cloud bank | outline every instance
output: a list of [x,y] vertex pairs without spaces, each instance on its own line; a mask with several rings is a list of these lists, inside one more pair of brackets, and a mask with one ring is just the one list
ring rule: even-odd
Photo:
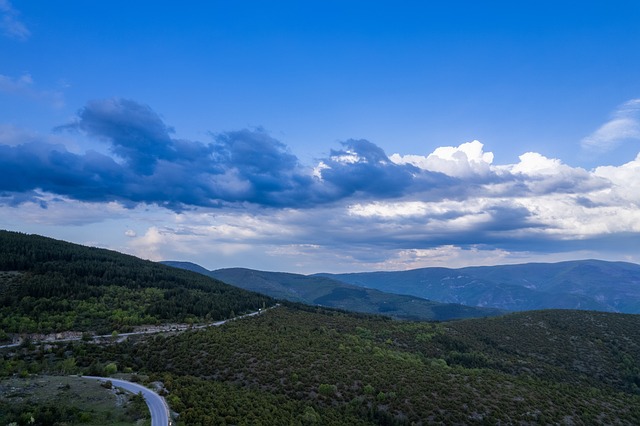
[[[371,141],[348,139],[312,164],[304,165],[287,146],[259,128],[212,134],[209,141],[184,140],[149,106],[130,100],[116,98],[89,102],[71,122],[59,127],[56,136],[43,136],[0,125],[0,210],[18,211],[26,220],[56,222],[69,226],[100,222],[106,218],[129,218],[136,226],[127,223],[121,232],[128,250],[154,260],[216,254],[222,259],[284,259],[299,271],[327,270],[316,263],[320,258],[340,269],[384,269],[439,264],[447,256],[458,261],[495,262],[524,258],[545,260],[545,253],[577,253],[594,256],[594,247],[618,247],[623,253],[640,238],[640,155],[622,166],[602,166],[589,171],[534,152],[523,153],[515,164],[494,164],[494,156],[478,141],[437,148],[428,154],[388,155]],[[103,150],[69,150],[77,135],[102,143]]]
[[192,207],[221,207],[236,203],[248,203],[265,207],[310,207],[351,198],[395,198],[418,192],[428,192],[436,188],[452,185],[454,180],[446,175],[392,162],[379,147],[365,140],[349,140],[343,143],[342,149],[334,150],[315,167],[304,167],[287,147],[261,129],[235,131],[214,135],[209,143],[175,138],[173,130],[149,107],[127,99],[110,99],[88,103],[73,122],[59,127],[57,131],[80,132],[89,137],[103,142],[108,149],[108,154],[91,151],[80,153],[69,152],[65,146],[35,139],[21,144],[0,145],[0,166],[12,172],[13,177],[0,182],[0,190],[13,194],[41,191],[62,195],[76,200],[99,202],[117,201],[130,206],[140,203],[155,204],[177,211]]

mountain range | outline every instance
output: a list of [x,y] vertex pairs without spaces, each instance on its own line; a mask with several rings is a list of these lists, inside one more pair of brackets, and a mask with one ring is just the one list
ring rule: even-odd
[[[640,314],[640,264],[594,260],[581,260],[554,263],[540,263],[458,268],[425,268],[403,271],[334,274],[324,273],[309,275],[259,271],[240,268],[231,268],[212,271],[188,262],[162,262],[168,265],[202,273],[241,288],[288,300],[371,313],[380,313],[402,318],[446,320],[456,318],[490,316],[506,311],[518,311],[544,309],[575,309]],[[491,308],[495,311],[476,311],[472,308]]]
[[210,271],[196,264],[185,262],[167,261],[162,264],[200,273],[240,288],[264,294],[274,298],[365,313],[381,314],[402,319],[443,321],[453,319],[485,317],[500,315],[506,312],[500,309],[472,307],[454,303],[440,303],[415,296],[394,294],[350,284],[329,278],[289,273],[260,271],[241,268],[232,268]]
[[554,308],[592,310],[627,313],[640,313],[640,264],[594,260],[581,260],[555,263],[535,263],[450,269],[446,268],[425,268],[403,271],[342,274],[316,274],[317,277],[330,278],[354,285],[400,294],[412,295],[446,303],[458,303],[471,306],[489,307],[517,311]]

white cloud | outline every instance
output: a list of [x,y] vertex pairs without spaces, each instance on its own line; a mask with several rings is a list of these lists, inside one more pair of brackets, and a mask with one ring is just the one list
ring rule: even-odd
[[426,157],[417,155],[408,155],[402,156],[398,154],[393,154],[390,158],[395,164],[411,164],[424,170],[443,173],[450,176],[463,178],[478,175],[483,176],[489,174],[491,165],[494,157],[493,153],[483,151],[483,144],[475,139],[474,141],[462,144],[457,147],[439,147]]
[[395,218],[417,216],[426,216],[429,212],[429,204],[421,201],[407,201],[405,202],[373,202],[365,204],[360,203],[352,205],[348,207],[348,213],[353,216],[368,217]]
[[230,211],[215,211],[215,214],[204,209],[175,214],[156,208],[157,214],[164,214],[158,225],[149,226],[145,234],[132,239],[129,245],[131,252],[142,257],[154,260],[174,260],[188,255],[192,258],[201,257],[208,259],[222,257],[228,259],[243,255],[245,261],[251,261],[255,257],[247,254],[276,245],[295,238],[292,234],[292,226],[287,226],[281,219],[281,215],[255,215]]
[[525,174],[530,176],[543,175],[554,175],[562,171],[567,171],[571,169],[569,166],[564,166],[560,160],[556,159],[550,159],[538,153],[533,152],[529,152],[519,156],[520,162],[510,167],[509,170],[513,173]]
[[27,40],[31,34],[27,27],[19,18],[20,13],[14,8],[8,0],[0,0],[0,28],[4,34],[8,37],[23,41]]
[[640,139],[640,99],[632,99],[621,106],[614,112],[611,119],[600,127],[590,135],[582,139],[581,143],[583,148],[590,150],[601,152],[610,151],[626,140],[635,139]]
[[500,249],[487,249],[483,250],[477,247],[463,248],[452,245],[444,245],[428,249],[413,249],[399,250],[390,258],[376,265],[372,265],[372,269],[381,270],[398,270],[413,269],[425,267],[444,267],[453,268],[473,265],[502,264],[507,263],[510,255],[508,251]]
[[487,188],[494,194],[506,194],[510,192],[514,192],[517,187],[525,188],[529,192],[535,194],[558,193],[582,193],[609,187],[609,182],[594,174],[582,168],[569,166],[556,159],[548,158],[538,153],[529,152],[519,156],[520,163],[495,166],[491,169],[501,178],[503,182]]
[[[603,166],[591,171],[563,164],[560,160],[546,157],[538,153],[531,152],[520,155],[520,161],[515,164],[492,166],[492,170],[500,180],[476,186],[473,192],[460,201],[445,199],[429,201],[412,200],[400,201],[377,201],[353,204],[347,208],[350,215],[368,220],[367,227],[372,234],[384,235],[388,238],[398,238],[406,229],[403,224],[410,227],[411,233],[406,239],[429,240],[435,236],[450,235],[452,239],[464,239],[461,234],[468,232],[470,236],[466,241],[471,244],[480,242],[473,240],[472,233],[486,228],[485,235],[499,235],[524,240],[528,237],[557,239],[562,241],[577,240],[629,233],[640,233],[640,153],[636,159],[621,166]],[[513,227],[506,226],[502,230],[498,224],[504,211],[515,212],[513,217],[507,217],[504,224],[509,225],[508,220],[513,221]]]
[[[608,204],[585,206],[578,197],[570,197],[560,194],[550,194],[538,197],[522,198],[516,201],[531,212],[533,219],[545,225],[540,228],[531,230],[531,235],[544,235],[561,240],[578,240],[609,235],[617,233],[640,233],[640,209],[630,206],[621,206],[614,202],[608,201]],[[594,196],[598,196],[597,191]]]
[[632,161],[617,167],[613,166],[602,166],[595,169],[594,174],[611,182],[613,185],[610,191],[603,191],[593,198],[600,203],[615,203],[622,206],[626,206],[640,210],[640,152],[636,158]]
[[[354,151],[350,150],[346,150],[343,154],[339,155],[334,155],[329,158],[333,161],[344,164],[354,164],[362,161],[366,162],[368,160],[360,156]],[[323,168],[329,168],[323,163],[325,167]]]
[[316,178],[322,181],[323,180],[322,175],[322,171],[328,169],[330,169],[330,166],[321,161],[320,161],[317,166],[313,168],[312,175]]

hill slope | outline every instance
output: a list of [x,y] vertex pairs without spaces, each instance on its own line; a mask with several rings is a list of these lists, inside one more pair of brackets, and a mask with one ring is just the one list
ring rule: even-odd
[[495,318],[465,320],[448,323],[406,322],[286,303],[259,316],[215,328],[150,339],[141,342],[109,346],[87,345],[78,348],[78,368],[94,368],[107,362],[152,375],[149,380],[164,382],[169,394],[167,400],[185,424],[389,424],[602,424],[640,425],[640,316],[581,311],[540,311],[519,313]]
[[137,325],[165,322],[183,322],[222,319],[273,303],[270,298],[227,285],[217,280],[188,271],[180,270],[112,251],[82,246],[39,236],[5,231],[0,231],[0,331],[7,333],[45,333],[70,330],[109,333],[113,330],[126,331]]
[[336,308],[358,312],[388,315],[395,318],[421,320],[444,320],[501,315],[505,312],[497,309],[469,307],[458,304],[440,303],[413,296],[393,294],[343,283],[329,278],[308,276],[298,274],[260,271],[241,268],[233,268],[209,271],[193,263],[168,261],[162,263],[204,274],[241,288],[265,294],[272,297],[291,301]]
[[342,274],[317,274],[323,277],[339,280],[346,283],[384,291],[427,298],[436,301],[511,310],[524,310],[558,308],[569,309],[581,309],[628,313],[640,313],[640,265],[621,262],[608,262],[593,260],[584,260],[549,264],[539,263],[453,269],[443,268],[425,268],[407,271]]

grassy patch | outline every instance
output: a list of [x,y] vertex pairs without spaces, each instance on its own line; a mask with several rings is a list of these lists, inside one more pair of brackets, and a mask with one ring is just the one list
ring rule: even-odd
[[56,421],[63,420],[69,424],[110,425],[120,426],[129,425],[141,425],[136,415],[132,415],[131,404],[131,394],[115,390],[110,390],[103,387],[96,381],[78,377],[58,376],[35,376],[27,379],[11,377],[0,380],[0,424],[7,424],[11,422],[22,424],[29,421],[31,417],[46,424],[46,418],[56,418]]

